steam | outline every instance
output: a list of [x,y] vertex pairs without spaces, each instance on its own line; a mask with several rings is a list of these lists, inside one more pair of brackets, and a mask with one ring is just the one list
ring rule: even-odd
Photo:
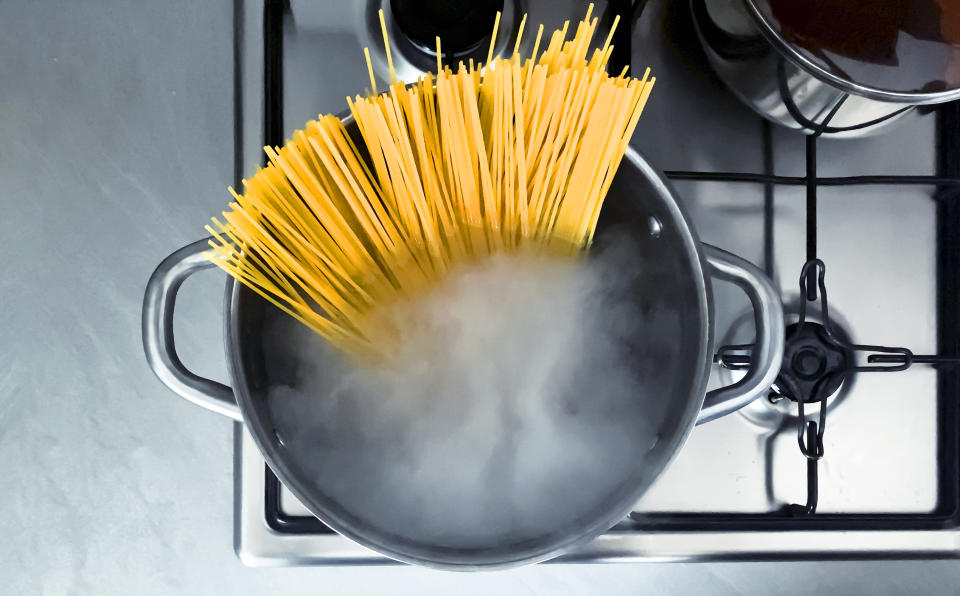
[[526,255],[500,255],[457,269],[427,293],[390,309],[385,315],[401,332],[403,340],[391,361],[377,366],[357,366],[344,361],[309,330],[285,317],[274,320],[267,332],[268,368],[273,383],[268,398],[274,420],[285,446],[321,492],[370,529],[425,544],[454,548],[485,548],[539,538],[590,518],[620,498],[642,470],[642,455],[656,443],[659,408],[651,408],[657,397],[643,381],[644,367],[637,364],[636,341],[649,314],[630,298],[644,271],[628,247],[619,246],[596,258],[573,261]]

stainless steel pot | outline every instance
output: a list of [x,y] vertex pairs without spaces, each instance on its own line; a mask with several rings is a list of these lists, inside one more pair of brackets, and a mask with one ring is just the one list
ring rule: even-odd
[[[625,396],[658,436],[653,445],[637,436],[625,451],[608,456],[629,457],[631,471],[611,489],[579,512],[556,510],[552,523],[501,539],[494,536],[472,541],[469,548],[454,545],[449,539],[425,534],[415,525],[393,528],[388,520],[405,512],[392,509],[385,517],[382,507],[376,512],[365,498],[346,499],[328,489],[337,479],[337,468],[326,469],[322,447],[302,448],[289,441],[291,416],[268,399],[269,384],[285,373],[276,369],[275,358],[264,357],[264,330],[284,314],[232,279],[226,282],[225,339],[233,387],[199,377],[185,368],[174,349],[173,325],[174,305],[179,287],[188,276],[212,265],[203,258],[207,240],[200,240],[173,253],[160,264],[147,283],[142,316],[144,347],[149,365],[170,389],[193,402],[246,424],[266,460],[279,478],[314,514],[334,530],[382,554],[406,562],[451,569],[475,569],[519,565],[549,559],[604,532],[627,515],[681,447],[693,425],[718,418],[748,404],[768,389],[779,371],[784,343],[783,315],[778,293],[759,269],[741,258],[700,242],[664,177],[636,152],[629,150],[609,192],[598,228],[598,243],[612,228],[629,228],[646,263],[635,300],[653,314],[636,341],[642,345],[635,364],[645,370],[643,394]],[[754,308],[757,337],[750,371],[738,383],[704,394],[712,361],[714,332],[711,278],[733,282],[747,294]],[[357,494],[379,490],[375,475],[356,488]],[[544,495],[544,506],[553,501],[552,495]],[[340,445],[341,453],[351,445]]]
[[[897,72],[921,70],[905,60],[921,60],[923,52],[911,47],[901,51],[890,60],[901,60],[898,65],[851,67],[857,60],[845,60],[846,71],[835,64],[844,60],[826,50],[811,52],[784,37],[782,28],[771,13],[770,2],[763,0],[689,0],[696,30],[711,64],[721,79],[744,103],[768,120],[805,133],[841,138],[859,137],[875,134],[890,124],[920,115],[917,106],[946,102],[960,98],[960,91],[955,82],[927,81],[921,76],[908,82],[899,80]],[[938,67],[949,44],[926,60],[933,65],[923,69]],[[862,23],[843,23],[853,35],[864,35]],[[902,36],[899,43],[909,40],[910,36]],[[928,44],[924,52],[935,46]]]

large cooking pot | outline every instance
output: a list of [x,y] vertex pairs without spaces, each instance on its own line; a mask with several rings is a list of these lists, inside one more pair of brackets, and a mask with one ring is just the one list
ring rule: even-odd
[[[636,252],[645,263],[640,282],[630,290],[647,317],[641,332],[631,339],[638,347],[633,367],[643,371],[641,391],[619,397],[646,432],[631,432],[615,453],[604,452],[588,464],[597,469],[609,468],[614,460],[629,463],[613,484],[590,500],[568,508],[558,504],[558,493],[542,494],[539,526],[525,527],[522,522],[504,532],[490,531],[477,536],[456,536],[456,521],[434,518],[395,492],[395,486],[381,480],[376,463],[350,456],[360,433],[318,428],[307,430],[314,436],[305,444],[297,444],[289,437],[304,434],[302,426],[313,408],[321,412],[329,395],[315,395],[297,412],[271,398],[270,385],[289,382],[291,373],[274,345],[265,348],[265,332],[287,316],[233,279],[226,281],[225,338],[232,388],[197,375],[184,368],[174,348],[173,325],[174,305],[179,287],[189,275],[212,266],[203,255],[208,243],[202,239],[171,254],[160,264],[147,283],[142,316],[144,347],[149,365],[169,388],[192,402],[246,424],[271,469],[311,512],[334,530],[382,554],[401,561],[442,568],[473,569],[511,566],[547,560],[599,535],[627,516],[681,447],[694,426],[740,409],[766,391],[778,374],[784,345],[782,307],[776,290],[759,269],[741,258],[700,242],[668,183],[640,154],[630,148],[607,195],[596,238],[599,244],[613,228],[629,229]],[[753,306],[757,333],[749,371],[738,383],[705,393],[713,352],[712,278],[733,282],[747,294]],[[549,453],[550,465],[573,465],[570,451]],[[588,417],[594,395],[574,394]],[[338,473],[348,469],[358,485],[344,488]],[[330,437],[335,434],[337,461],[332,464]],[[495,512],[499,495],[491,494],[489,503]],[[410,519],[429,520],[430,529]]]
[[887,0],[867,2],[856,0],[689,0],[694,23],[710,63],[719,76],[740,99],[760,115],[776,123],[809,134],[841,138],[868,136],[883,130],[889,125],[919,114],[917,107],[960,99],[960,14],[948,3],[926,0]]

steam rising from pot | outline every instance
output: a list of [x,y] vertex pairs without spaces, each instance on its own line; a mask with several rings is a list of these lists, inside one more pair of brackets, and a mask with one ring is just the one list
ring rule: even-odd
[[285,449],[292,450],[317,490],[330,498],[334,514],[387,535],[450,548],[484,548],[542,537],[624,498],[630,479],[643,472],[642,455],[654,446],[664,407],[656,384],[655,342],[644,341],[644,327],[655,313],[634,299],[637,287],[644,282],[644,267],[628,244],[620,243],[589,259],[573,261],[528,255],[498,255],[454,271],[430,291],[383,313],[403,337],[393,358],[376,366],[347,363],[307,328],[286,317],[277,318],[267,330],[266,351],[272,384],[267,400]]

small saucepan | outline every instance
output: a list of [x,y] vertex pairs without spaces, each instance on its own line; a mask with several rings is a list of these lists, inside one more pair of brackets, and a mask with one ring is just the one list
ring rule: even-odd
[[960,5],[943,0],[887,0],[868,2],[849,0],[690,0],[691,11],[698,35],[713,68],[734,94],[760,115],[776,123],[808,134],[839,138],[852,138],[876,134],[895,122],[901,122],[925,113],[922,107],[960,99]]

